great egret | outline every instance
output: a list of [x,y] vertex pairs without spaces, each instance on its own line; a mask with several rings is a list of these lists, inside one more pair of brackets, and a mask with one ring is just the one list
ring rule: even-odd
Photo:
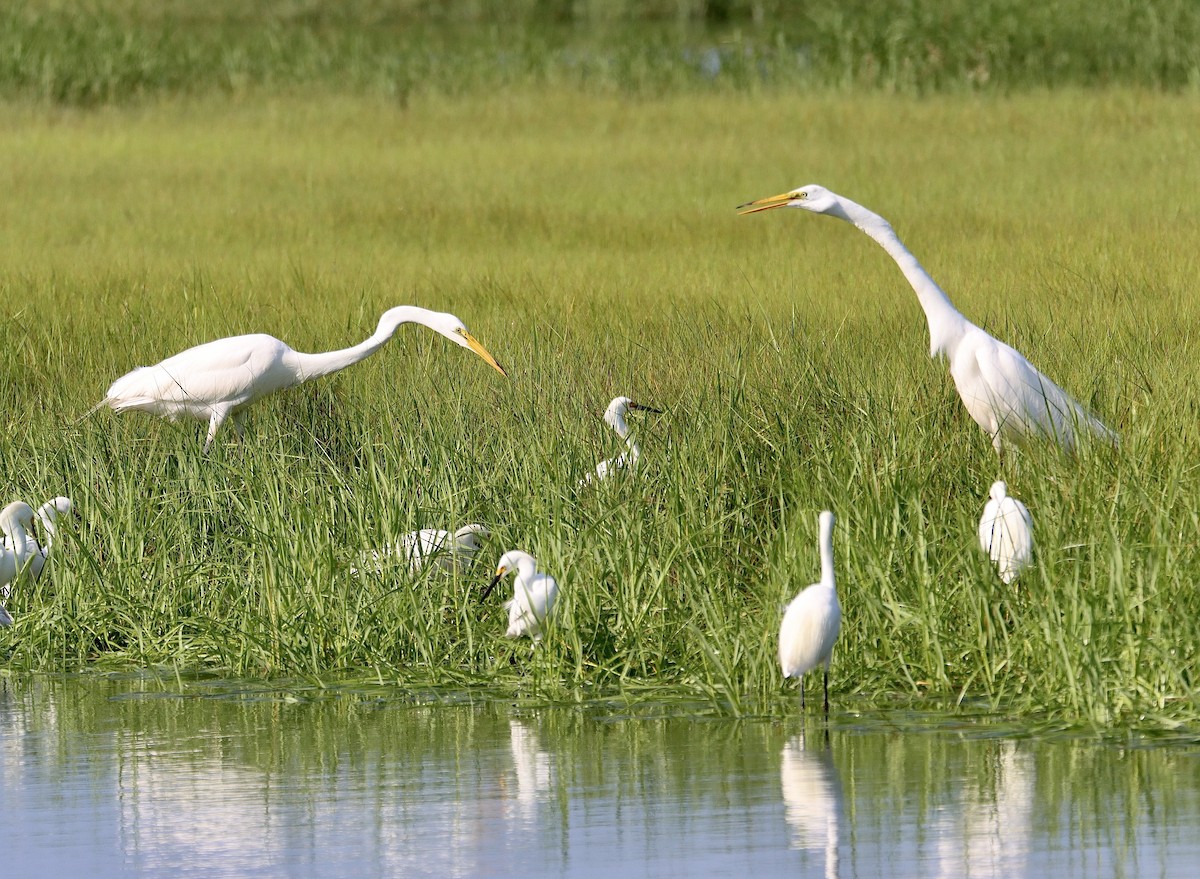
[[604,421],[615,430],[619,437],[626,442],[627,451],[613,458],[600,462],[592,473],[587,474],[580,482],[580,487],[589,484],[593,481],[602,481],[614,472],[627,469],[632,472],[635,468],[640,457],[640,448],[631,435],[631,431],[625,419],[626,413],[631,410],[661,414],[661,410],[637,403],[625,396],[618,396],[611,401],[604,413]]
[[456,316],[413,306],[397,306],[383,313],[375,333],[359,344],[346,349],[314,354],[297,352],[272,335],[256,334],[226,338],[193,347],[150,367],[140,367],[113,382],[104,398],[90,413],[106,405],[119,412],[129,409],[146,411],[174,421],[185,417],[209,422],[204,452],[210,447],[220,426],[232,415],[240,435],[245,408],[266,395],[338,371],[365,359],[385,344],[403,323],[420,323],[475,353],[503,375],[507,373]]
[[505,553],[499,560],[495,575],[481,594],[480,601],[485,600],[502,578],[512,570],[516,570],[513,598],[504,604],[509,614],[509,623],[506,636],[512,638],[528,635],[536,641],[541,639],[545,625],[553,611],[557,600],[558,585],[553,577],[537,570],[535,558],[527,552],[512,550]]
[[981,547],[996,565],[1002,581],[1008,585],[1030,564],[1034,544],[1032,530],[1032,519],[1026,506],[1018,499],[1008,496],[1006,482],[997,480],[990,488],[990,499],[985,506],[979,525],[979,538]]
[[381,570],[386,559],[392,557],[406,560],[411,572],[415,573],[430,564],[450,574],[470,566],[480,548],[479,539],[488,537],[490,533],[486,526],[476,523],[464,526],[453,532],[436,529],[423,529],[406,534],[393,546],[380,551],[371,551],[371,557],[377,570]]
[[[54,543],[57,527],[57,516],[71,514],[75,509],[69,497],[58,496],[43,504],[36,510],[35,515],[41,524],[43,539],[40,545],[31,533],[26,535],[26,546],[28,574],[35,582],[40,576],[45,564],[49,559]],[[6,549],[10,541],[6,537],[5,542]]]
[[785,679],[795,677],[800,680],[801,703],[804,708],[804,687],[803,674],[824,663],[824,711],[828,715],[828,675],[833,647],[840,631],[841,613],[836,590],[833,557],[833,536],[834,514],[824,510],[819,517],[820,539],[821,581],[805,588],[788,604],[781,623],[779,645],[779,659]]
[[35,513],[27,503],[16,501],[5,506],[0,512],[0,531],[4,536],[4,544],[0,554],[0,600],[7,600],[13,586],[19,578],[26,576],[30,560],[31,546],[36,551],[37,543],[30,533]]
[[956,388],[969,414],[989,436],[998,455],[1006,442],[1022,443],[1032,435],[1052,439],[1068,452],[1075,451],[1077,432],[1082,431],[1115,445],[1120,438],[1013,348],[966,320],[898,237],[886,220],[856,203],[817,185],[810,185],[738,206],[743,215],[781,207],[792,207],[849,221],[883,247],[898,265],[915,292],[925,314],[930,334],[930,356],[946,355]]

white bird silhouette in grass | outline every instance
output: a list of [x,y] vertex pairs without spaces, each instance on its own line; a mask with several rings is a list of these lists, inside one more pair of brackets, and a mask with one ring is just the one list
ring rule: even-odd
[[[12,587],[19,579],[28,576],[30,556],[30,540],[36,548],[36,542],[29,533],[33,525],[34,511],[27,503],[18,501],[9,504],[0,511],[0,531],[4,536],[4,544],[0,552],[0,601],[6,601],[10,596]],[[0,603],[0,626],[11,626],[13,619]]]
[[787,606],[780,626],[779,647],[779,658],[784,678],[799,678],[802,708],[804,708],[804,674],[819,665],[824,665],[824,712],[828,715],[828,675],[833,647],[840,632],[841,611],[836,590],[833,555],[833,540],[834,514],[824,510],[819,517],[821,570],[821,580],[803,589]]
[[661,414],[661,410],[637,403],[625,396],[618,396],[611,401],[603,415],[604,421],[615,430],[618,435],[627,444],[627,450],[619,455],[599,463],[593,472],[587,474],[578,484],[582,487],[596,481],[602,481],[618,471],[635,471],[641,454],[640,448],[632,436],[630,428],[625,418],[628,411],[642,411]]
[[499,560],[495,575],[481,594],[480,601],[485,600],[502,578],[508,573],[516,571],[513,598],[504,604],[509,614],[509,623],[505,637],[516,638],[528,635],[536,641],[541,639],[546,625],[555,608],[558,592],[558,584],[552,576],[538,570],[535,558],[526,551],[512,550],[505,553]]
[[277,338],[262,333],[220,339],[185,350],[153,366],[140,367],[113,382],[106,395],[88,414],[106,405],[118,412],[135,409],[162,416],[174,421],[185,417],[209,422],[204,451],[208,450],[222,424],[232,416],[240,437],[245,409],[256,401],[272,393],[341,370],[368,357],[384,345],[404,323],[418,323],[473,351],[504,376],[506,372],[456,316],[413,306],[398,306],[383,313],[375,333],[359,344],[345,349],[314,354],[297,352]]
[[996,481],[990,488],[990,499],[986,504],[979,525],[979,538],[981,547],[996,565],[1001,579],[1006,584],[1011,583],[1031,562],[1034,545],[1032,518],[1026,506],[1019,500],[1007,494],[1007,487],[1005,481]]
[[[405,534],[395,545],[369,554],[371,565],[375,571],[382,571],[389,559],[402,559],[406,561],[411,572],[416,573],[429,565],[447,573],[461,572],[471,564],[481,547],[480,538],[486,539],[491,531],[482,524],[474,523],[462,527],[453,532],[439,529],[423,529]],[[358,569],[351,569],[351,573],[357,573]]]
[[847,220],[877,242],[895,261],[914,290],[927,319],[930,336],[930,356],[946,355],[953,380],[967,412],[990,438],[998,455],[1006,442],[1022,443],[1033,437],[1049,439],[1070,453],[1076,449],[1078,433],[1088,434],[1113,446],[1119,442],[1118,435],[1085,409],[1016,350],[967,320],[900,240],[886,220],[862,206],[819,185],[810,185],[741,205],[739,211],[746,214],[782,207],[798,208]]

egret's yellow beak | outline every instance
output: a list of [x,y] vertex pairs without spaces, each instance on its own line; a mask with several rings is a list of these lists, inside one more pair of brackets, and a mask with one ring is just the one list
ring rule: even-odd
[[459,330],[460,334],[465,341],[468,347],[495,369],[503,375],[507,377],[507,373],[504,369],[487,350],[475,337],[465,330]]
[[494,589],[508,569],[502,566],[497,569],[496,574],[488,585],[483,591],[480,596],[480,600],[481,602],[487,598]]
[[789,192],[760,199],[737,206],[737,211],[739,215],[743,215],[785,206],[795,197],[793,193]]

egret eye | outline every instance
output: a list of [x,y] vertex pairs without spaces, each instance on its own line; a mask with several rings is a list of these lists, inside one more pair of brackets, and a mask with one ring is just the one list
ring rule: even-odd
[[798,200],[802,200],[807,198],[807,193],[803,191],[796,193],[794,197]]

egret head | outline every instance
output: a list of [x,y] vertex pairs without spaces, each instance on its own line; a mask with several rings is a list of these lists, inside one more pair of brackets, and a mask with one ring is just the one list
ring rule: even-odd
[[378,331],[390,336],[401,323],[412,322],[420,323],[465,348],[470,349],[503,375],[508,376],[503,368],[479,341],[469,332],[463,322],[453,314],[438,312],[413,306],[401,306],[387,310],[381,318]]
[[995,481],[990,488],[990,496],[992,500],[999,501],[1005,498],[1007,494],[1007,489],[1005,481]]
[[485,525],[474,523],[459,528],[454,534],[455,540],[459,545],[469,549],[476,550],[480,548],[479,539],[486,538],[490,535],[490,531]]
[[46,504],[47,510],[52,516],[65,515],[75,512],[73,503],[68,497],[62,496],[57,496]]
[[619,429],[618,424],[624,421],[625,414],[629,411],[643,411],[661,414],[661,410],[637,403],[625,396],[618,396],[611,401],[604,413],[604,420],[607,424],[615,429]]
[[8,535],[12,527],[18,524],[28,530],[32,525],[35,514],[33,509],[27,503],[16,501],[5,506],[0,512],[0,528]]
[[848,221],[851,219],[842,207],[839,197],[822,186],[811,184],[793,189],[775,196],[759,199],[739,206],[737,210],[741,214],[748,214],[781,207],[789,207],[800,208],[817,214],[829,214]]
[[502,555],[499,561],[493,578],[481,594],[480,601],[485,600],[504,576],[514,570],[523,567],[527,567],[535,570],[535,560],[529,553],[518,550],[510,550]]

